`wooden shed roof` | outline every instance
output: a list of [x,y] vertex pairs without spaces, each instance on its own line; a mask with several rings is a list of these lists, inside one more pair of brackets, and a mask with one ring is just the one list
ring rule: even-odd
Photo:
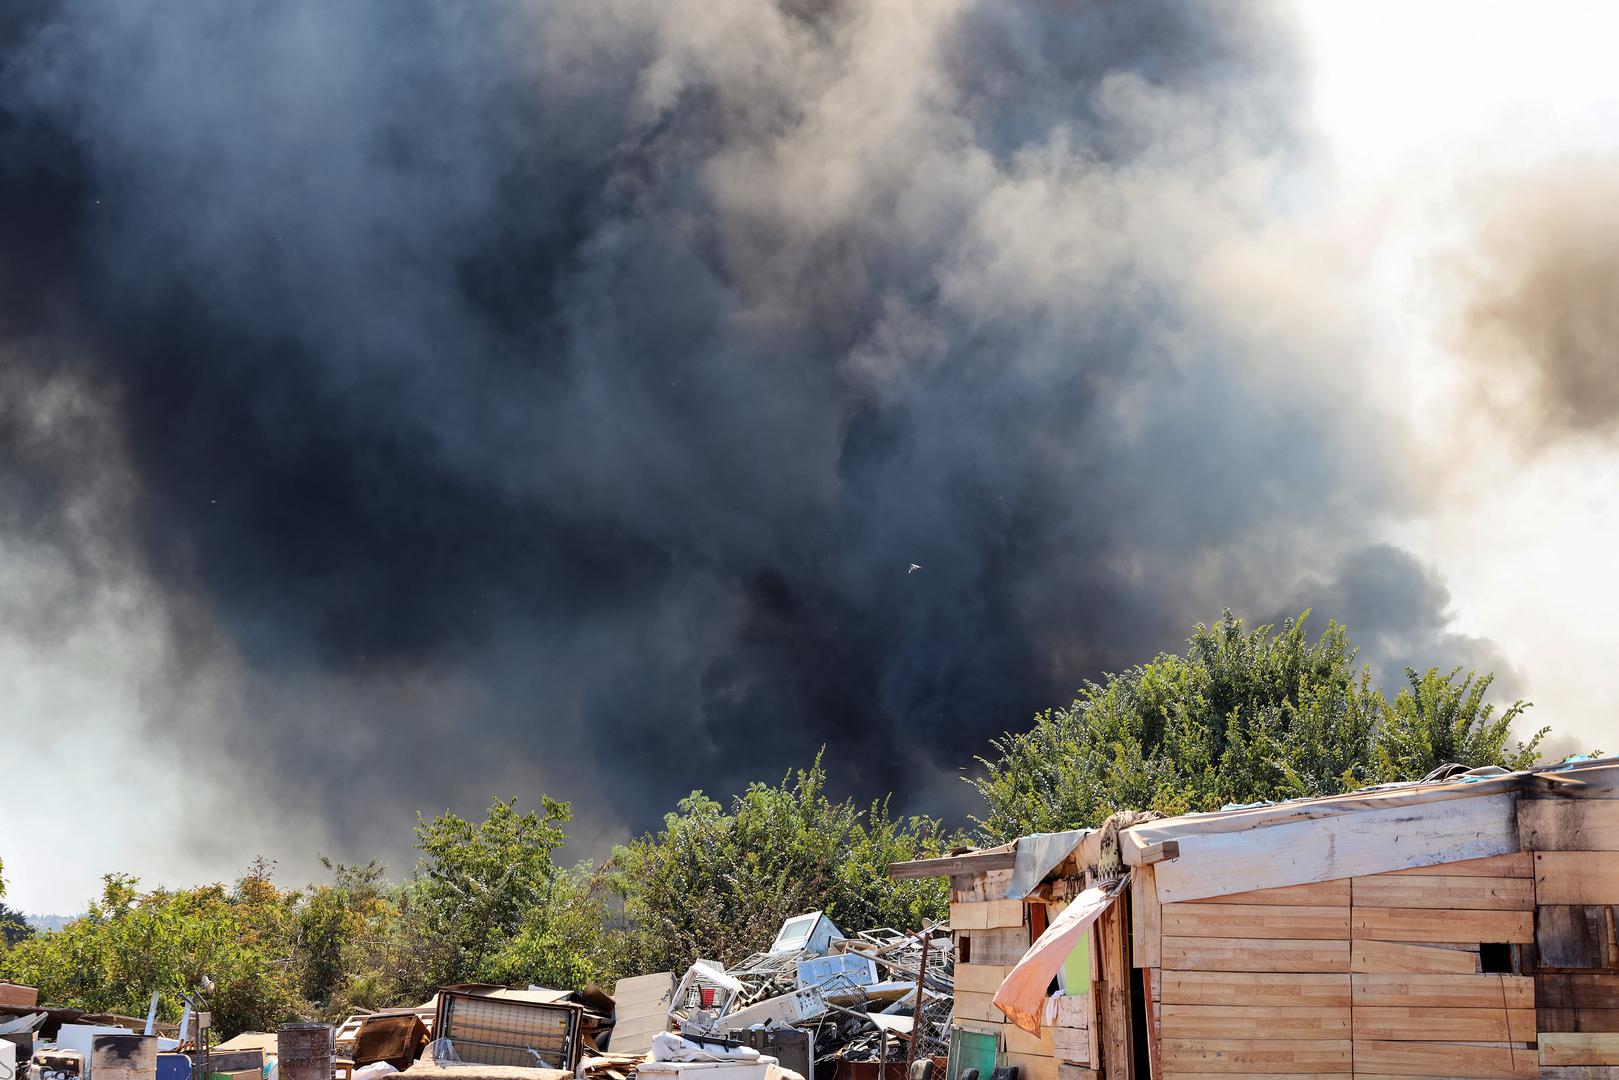
[[[1519,797],[1558,799],[1619,796],[1619,756],[1485,775],[1472,774],[1442,781],[1386,785],[1341,795],[1287,801],[1158,819],[1121,829],[1121,854],[1126,866],[1154,865],[1160,900],[1167,902],[1364,875],[1510,853],[1520,849],[1516,812]],[[1015,865],[1017,843],[957,853],[951,857],[892,864],[889,876],[899,878],[974,874]]]

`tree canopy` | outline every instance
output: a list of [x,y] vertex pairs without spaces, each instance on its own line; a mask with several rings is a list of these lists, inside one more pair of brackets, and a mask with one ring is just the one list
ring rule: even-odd
[[1253,802],[1338,793],[1374,783],[1419,779],[1440,764],[1527,766],[1535,760],[1544,729],[1524,743],[1509,744],[1512,724],[1528,706],[1519,700],[1498,715],[1483,699],[1493,677],[1407,670],[1408,685],[1391,704],[1357,660],[1346,630],[1334,622],[1313,642],[1306,631],[1308,612],[1281,625],[1252,628],[1228,611],[1214,626],[1197,625],[1184,654],[1167,654],[1083,686],[1071,705],[1037,714],[1033,727],[992,741],[993,755],[980,758],[983,774],[972,781],[986,805],[977,822],[982,839],[996,843],[1019,835],[1098,824],[1117,809],[1155,809],[1168,814]]
[[785,918],[810,910],[824,910],[845,931],[881,926],[916,928],[926,919],[942,920],[948,914],[948,893],[943,880],[890,881],[887,864],[939,853],[960,839],[934,818],[893,816],[885,799],[863,807],[851,800],[835,801],[826,794],[827,776],[819,755],[810,768],[785,777],[777,786],[755,783],[725,806],[697,791],[683,799],[661,829],[616,850],[610,863],[612,888],[622,900],[627,923],[626,960],[637,970],[681,969],[699,956],[733,962],[769,944]]

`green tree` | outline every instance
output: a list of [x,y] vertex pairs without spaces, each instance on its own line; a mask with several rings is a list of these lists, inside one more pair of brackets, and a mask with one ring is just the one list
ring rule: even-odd
[[85,915],[55,933],[36,936],[0,952],[0,974],[39,987],[43,1001],[98,1012],[144,1015],[151,992],[161,992],[167,1020],[179,1018],[179,993],[196,987],[205,974],[217,984],[210,997],[216,1028],[224,1037],[241,1030],[262,1030],[301,1016],[304,1006],[290,982],[278,933],[295,894],[279,893],[257,867],[229,890],[218,884],[193,889],[140,891],[138,879],[117,873],[105,876],[102,894]]
[[513,983],[526,982],[560,988],[578,988],[592,981],[608,981],[618,976],[608,928],[613,918],[604,897],[599,874],[591,863],[557,872],[547,884],[543,898],[527,911],[519,927],[484,964],[482,977],[493,982]]
[[948,891],[942,879],[896,882],[887,879],[887,863],[938,854],[957,839],[932,818],[895,818],[884,800],[863,808],[851,800],[833,801],[826,793],[826,775],[819,755],[811,768],[789,775],[777,786],[754,783],[726,807],[698,791],[682,799],[661,830],[615,850],[609,869],[611,888],[622,901],[627,926],[618,939],[624,970],[682,969],[699,956],[732,963],[769,945],[783,920],[808,910],[824,910],[845,931],[884,925],[914,929],[926,919],[943,919],[948,914]]
[[1381,780],[1415,779],[1448,762],[1474,767],[1498,765],[1515,770],[1527,768],[1539,758],[1538,747],[1550,729],[1543,726],[1527,743],[1511,741],[1513,724],[1531,705],[1518,699],[1496,716],[1495,706],[1483,700],[1494,676],[1469,674],[1459,680],[1460,667],[1442,675],[1434,667],[1421,674],[1407,667],[1407,685],[1396,696],[1374,738],[1372,750],[1374,774]]
[[295,971],[300,992],[324,1018],[338,1019],[360,1008],[382,1008],[413,1000],[402,977],[410,970],[398,962],[402,951],[399,903],[403,889],[386,882],[384,866],[375,860],[353,865],[337,863],[323,856],[320,861],[334,880],[309,886],[293,914]]
[[1167,654],[1085,686],[1070,706],[1038,714],[1032,729],[993,740],[994,755],[979,759],[984,773],[971,781],[985,801],[985,813],[976,819],[983,840],[998,842],[1029,833],[1096,825],[1117,810],[1151,808],[1170,814],[1240,803],[1339,793],[1373,782],[1419,778],[1443,760],[1522,767],[1534,760],[1538,736],[1528,745],[1506,750],[1507,728],[1522,710],[1518,704],[1497,718],[1481,700],[1490,679],[1426,676],[1390,705],[1360,668],[1344,627],[1332,622],[1314,642],[1306,635],[1307,612],[1281,626],[1250,629],[1228,611],[1214,626],[1196,626],[1184,655]]
[[468,980],[537,982],[570,985],[598,975],[605,951],[602,908],[582,874],[565,872],[553,859],[566,838],[563,827],[571,818],[570,805],[543,796],[540,812],[518,813],[515,800],[493,800],[483,823],[473,823],[447,812],[430,822],[419,820],[416,845],[422,853],[415,881],[405,901],[405,924],[427,944],[427,954],[418,961],[429,985]]

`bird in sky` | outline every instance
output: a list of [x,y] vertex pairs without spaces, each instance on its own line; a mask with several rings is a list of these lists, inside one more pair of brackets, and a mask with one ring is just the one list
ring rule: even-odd
[[909,564],[909,567],[907,573],[910,574],[922,569],[921,565],[913,562]]

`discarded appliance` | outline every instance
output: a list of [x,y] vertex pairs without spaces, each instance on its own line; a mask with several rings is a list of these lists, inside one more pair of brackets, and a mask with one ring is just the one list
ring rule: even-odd
[[831,991],[835,989],[871,986],[878,981],[876,963],[871,958],[855,953],[836,953],[797,962],[797,980],[801,988],[815,986]]
[[710,1022],[714,1018],[725,1014],[746,989],[743,982],[727,973],[717,961],[699,960],[688,969],[672,995],[667,1015],[667,1026],[681,1027],[690,1019],[700,1026],[706,1026],[698,1014],[706,1016]]
[[791,1026],[807,1023],[823,1016],[828,1008],[827,1002],[819,987],[811,986],[759,1002],[755,1004],[720,1016],[713,1026],[717,1031],[734,1031],[761,1025]]
[[[110,1025],[76,1024],[61,1024],[54,1039],[57,1049],[75,1051],[80,1057],[80,1075],[87,1079],[93,1077],[97,1059],[94,1053],[96,1039],[101,1036],[110,1035],[131,1036],[135,1034],[130,1028]],[[155,1056],[151,1064],[155,1075]],[[152,1049],[155,1055],[155,1041]]]
[[830,953],[833,942],[844,936],[823,912],[815,911],[790,918],[783,925],[769,951],[773,953],[796,952],[803,951],[818,956]]
[[40,1080],[77,1080],[84,1076],[84,1056],[80,1051],[53,1047],[45,1047],[35,1052],[32,1063],[34,1075]]
[[442,989],[434,1029],[436,1039],[447,1040],[462,1063],[574,1070],[579,1060],[582,1006],[574,1002],[555,1000],[558,992],[503,990],[480,992]]
[[813,1076],[814,1052],[814,1031],[790,1027],[769,1027],[765,1028],[751,1028],[733,1032],[729,1037],[742,1044],[759,1051],[762,1055],[776,1059],[782,1068],[808,1078]]
[[654,1037],[650,1060],[637,1068],[637,1075],[660,1080],[767,1080],[778,1065],[776,1059],[760,1054],[757,1050],[732,1041],[708,1038],[690,1038],[670,1033],[662,1033]]

